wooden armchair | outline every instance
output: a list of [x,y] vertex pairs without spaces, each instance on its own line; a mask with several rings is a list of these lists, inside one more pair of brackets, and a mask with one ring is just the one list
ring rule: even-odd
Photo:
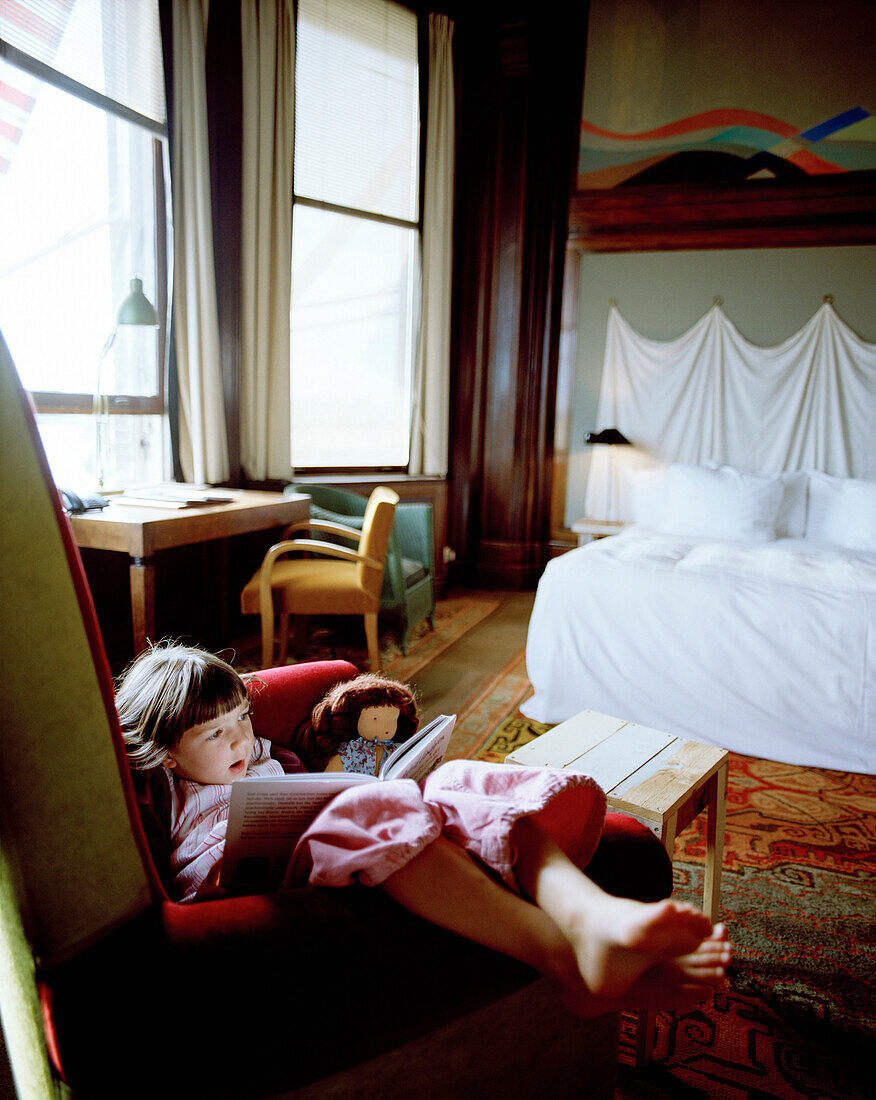
[[[280,619],[280,662],[285,664],[290,614],[305,620],[311,615],[363,614],[370,667],[375,673],[380,667],[377,621],[387,553],[398,497],[393,490],[380,486],[371,493],[360,530],[333,523],[304,521],[288,528],[284,540],[269,549],[258,572],[248,581],[241,593],[241,609],[244,614],[260,614],[261,622],[263,668],[274,665],[274,614]],[[351,540],[356,548],[310,538],[287,538],[291,534],[307,529]],[[308,557],[279,560],[294,552],[308,553]]]
[[[433,510],[431,503],[419,501],[400,501],[396,509],[393,529],[387,554],[381,597],[381,611],[398,617],[400,624],[400,643],[402,651],[406,653],[411,630],[426,618],[432,627],[435,607]],[[367,505],[367,497],[334,486],[303,483],[290,485],[286,491],[304,493],[312,497],[311,517],[316,520],[333,522],[360,529]]]

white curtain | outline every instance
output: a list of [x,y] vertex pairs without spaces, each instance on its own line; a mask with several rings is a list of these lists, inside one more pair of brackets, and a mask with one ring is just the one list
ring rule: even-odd
[[294,17],[292,0],[242,0],[241,15],[243,66],[243,158],[241,272],[241,460],[246,475],[253,480],[290,478],[291,470],[290,407],[290,323],[292,216]]
[[423,261],[421,328],[415,374],[411,451],[409,469],[412,474],[446,475],[448,464],[450,345],[450,302],[452,251],[455,107],[452,56],[453,22],[446,16],[432,14],[429,19],[429,76],[422,249]]
[[636,447],[595,447],[588,478],[586,502],[587,515],[623,520],[629,517],[624,469],[654,461],[700,464],[712,461],[754,473],[771,474],[789,470],[819,470],[835,476],[876,479],[876,344],[865,343],[839,317],[827,301],[802,329],[777,346],[760,348],[742,337],[717,304],[685,334],[671,341],[650,340],[632,329],[615,306],[610,307],[597,427],[616,426]]
[[207,0],[173,0],[174,131],[174,160],[172,176],[174,247],[173,307],[175,316],[176,350],[179,387],[180,459],[186,481],[222,483],[230,476],[222,380],[214,268],[205,75],[205,52]]

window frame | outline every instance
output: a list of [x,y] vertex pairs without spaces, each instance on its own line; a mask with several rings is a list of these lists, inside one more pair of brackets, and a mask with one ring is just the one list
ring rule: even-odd
[[[167,138],[167,127],[102,94],[3,41],[3,59],[10,65],[41,81],[131,125],[138,126],[152,134],[153,189],[155,237],[153,241],[156,277],[156,310],[159,320],[156,344],[156,393],[151,395],[113,394],[104,396],[107,400],[106,411],[111,415],[168,415],[166,327],[168,291],[168,238],[164,151]],[[27,389],[37,414],[94,414],[95,392],[79,393]]]
[[[415,14],[417,26],[417,66],[419,121],[418,174],[418,216],[416,220],[403,219],[297,195],[294,184],[295,139],[293,134],[293,180],[291,200],[292,218],[294,225],[295,207],[300,206],[358,218],[370,222],[390,225],[399,228],[416,230],[421,263],[422,253],[428,90],[428,16],[421,11],[395,0],[398,5]],[[407,464],[393,465],[368,465],[292,466],[293,477],[363,475],[374,473],[388,473],[408,475],[410,467],[410,456]],[[295,29],[297,37],[299,13],[296,6]],[[420,330],[415,331],[415,341],[419,342]],[[296,75],[293,70],[293,89]]]

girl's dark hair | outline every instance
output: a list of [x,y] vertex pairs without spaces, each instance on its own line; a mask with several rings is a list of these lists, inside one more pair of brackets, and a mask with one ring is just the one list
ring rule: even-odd
[[308,766],[315,770],[323,768],[342,742],[355,739],[358,735],[357,726],[360,713],[366,708],[385,706],[398,708],[399,712],[396,740],[405,741],[417,730],[419,722],[416,700],[412,690],[409,686],[373,673],[364,673],[354,679],[338,683],[315,707],[309,720],[300,728],[296,742],[296,748]]
[[130,764],[134,769],[145,770],[160,766],[186,730],[234,709],[248,699],[247,687],[239,674],[224,660],[199,648],[169,643],[158,643],[140,655],[123,674],[117,685],[116,704]]

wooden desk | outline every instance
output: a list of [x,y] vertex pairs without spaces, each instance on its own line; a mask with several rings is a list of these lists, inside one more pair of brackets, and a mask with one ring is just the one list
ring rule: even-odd
[[219,505],[178,509],[142,507],[112,503],[105,510],[70,517],[74,537],[79,548],[101,549],[127,553],[131,559],[129,570],[134,646],[135,654],[140,653],[155,636],[154,554],[159,551],[282,526],[309,517],[310,498],[302,494],[285,495],[281,493],[243,490],[221,490],[233,496],[233,501]]

